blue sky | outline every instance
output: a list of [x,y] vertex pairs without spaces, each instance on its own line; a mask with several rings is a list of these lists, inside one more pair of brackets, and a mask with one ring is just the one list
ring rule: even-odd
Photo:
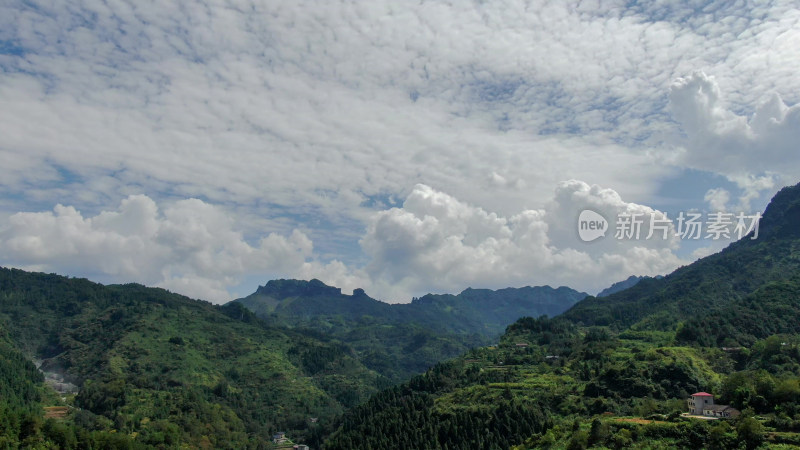
[[466,288],[552,284],[594,292],[630,275],[660,275],[727,245],[720,241],[620,241],[608,238],[590,245],[577,239],[574,221],[581,208],[590,207],[610,217],[623,212],[674,216],[682,210],[759,212],[779,187],[799,181],[800,97],[800,11],[789,1],[739,2],[553,2],[521,1],[471,2],[223,1],[143,2],[82,0],[61,2],[11,1],[0,6],[0,259],[2,265],[88,277],[105,282],[140,282],[219,302],[246,294],[273,277],[316,278],[349,290],[360,286],[377,298],[397,302],[428,292],[456,292]]

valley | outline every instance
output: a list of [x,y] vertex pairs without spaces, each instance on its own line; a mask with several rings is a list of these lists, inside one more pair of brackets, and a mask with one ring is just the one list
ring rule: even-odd
[[[359,289],[350,296],[317,280],[273,280],[250,296],[220,306],[137,284],[105,286],[82,279],[0,268],[0,442],[4,447],[103,448],[279,448],[286,443],[326,449],[470,448],[789,448],[800,445],[800,201],[800,185],[780,190],[765,212],[759,240],[747,238],[664,277],[646,278],[597,298],[566,288],[468,289],[457,295],[426,295],[407,304],[390,305],[371,298]],[[712,396],[736,412],[735,417],[710,420],[687,415],[687,400],[695,393]]]

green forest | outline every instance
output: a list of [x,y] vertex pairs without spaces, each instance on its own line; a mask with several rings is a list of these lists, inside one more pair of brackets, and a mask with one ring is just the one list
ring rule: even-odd
[[[0,325],[7,339],[2,343],[11,363],[3,372],[13,383],[2,389],[23,393],[5,397],[7,415],[22,423],[30,417],[42,418],[42,407],[69,404],[74,412],[62,425],[77,431],[106,432],[137,445],[170,448],[184,443],[194,447],[221,448],[256,448],[270,443],[269,437],[279,429],[311,443],[331,419],[389,384],[384,377],[362,366],[350,348],[293,331],[268,326],[236,303],[221,307],[138,285],[104,286],[80,279],[3,269],[0,273]],[[23,354],[43,360],[42,370],[57,373],[81,387],[80,392],[63,400],[42,385],[42,375]],[[30,438],[30,430],[18,424],[3,430],[18,443]]]
[[269,324],[300,330],[304,333],[332,338],[353,348],[366,366],[386,377],[394,383],[401,382],[424,371],[438,362],[460,355],[471,348],[492,343],[502,334],[506,327],[520,317],[533,314],[554,316],[562,313],[588,295],[566,287],[552,288],[548,286],[497,289],[467,289],[457,295],[426,295],[407,304],[389,304],[373,299],[357,288],[352,295],[342,294],[340,289],[326,285],[318,280],[272,280],[251,295],[234,301],[246,307]]
[[[781,190],[767,207],[758,240],[746,238],[713,255],[658,279],[645,279],[630,288],[602,298],[589,297],[558,317],[523,318],[509,326],[497,345],[474,349],[457,359],[440,364],[408,382],[372,397],[367,403],[347,412],[325,448],[395,448],[399,440],[409,448],[754,448],[761,446],[794,448],[800,444],[800,244],[800,185]],[[719,404],[731,405],[742,412],[737,419],[710,421],[681,416],[687,411],[687,397],[700,390],[713,393]]]
[[[474,316],[493,301],[501,307],[493,322],[513,313],[512,303],[534,300],[530,290],[466,291],[458,296],[433,296],[418,300],[413,321],[403,309],[379,305],[359,291],[350,296],[318,282],[280,281],[257,292],[259,303],[236,301],[220,306],[136,284],[105,286],[82,279],[0,268],[0,448],[231,448],[273,449],[272,435],[280,430],[294,442],[325,449],[728,448],[795,448],[800,442],[800,185],[780,191],[766,211],[759,240],[743,239],[720,252],[661,278],[645,278],[631,287],[600,298],[588,297],[558,316],[521,317],[511,322],[499,336],[480,328],[471,334],[444,321],[438,329],[430,323],[442,314]],[[688,396],[701,390],[713,394],[718,404],[729,405],[742,413],[730,419],[704,420],[686,416]],[[547,303],[563,297],[551,289],[536,301]],[[566,303],[582,294],[562,290]]]

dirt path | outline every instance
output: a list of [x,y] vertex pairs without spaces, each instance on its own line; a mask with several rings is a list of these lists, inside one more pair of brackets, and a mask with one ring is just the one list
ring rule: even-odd
[[653,420],[649,420],[638,418],[618,418],[613,420],[620,422],[627,422],[641,424],[648,424],[653,423],[662,424],[667,423],[669,422]]

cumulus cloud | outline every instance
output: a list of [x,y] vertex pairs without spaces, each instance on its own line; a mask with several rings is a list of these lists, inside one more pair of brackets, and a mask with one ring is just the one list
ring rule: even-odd
[[[607,214],[650,211],[645,206],[676,168],[695,168],[727,175],[743,192],[725,202],[746,205],[799,171],[789,143],[797,141],[798,59],[800,13],[792,0],[778,0],[742,8],[725,1],[708,1],[701,9],[691,2],[424,2],[401,4],[389,1],[206,2],[53,2],[13,0],[0,6],[0,213],[4,251],[22,265],[48,267],[88,276],[94,273],[183,289],[202,285],[217,298],[242,274],[271,270],[290,276],[318,276],[345,286],[370,285],[396,299],[417,289],[463,287],[468,273],[488,281],[476,260],[509,270],[497,280],[526,280],[519,267],[566,280],[567,260],[592,283],[601,277],[597,264],[633,271],[645,253],[669,261],[674,242],[602,242],[577,247],[567,224],[585,203]],[[141,192],[163,207],[137,212],[146,222],[105,220],[125,213],[119,202]],[[72,262],[77,254],[100,255],[101,250],[120,255],[118,263]],[[687,135],[686,151],[676,156],[670,140],[676,131],[675,118]],[[420,280],[390,258],[410,261],[443,281],[421,271]],[[402,209],[379,211],[392,198],[408,198]],[[19,210],[49,210],[56,203],[73,205],[45,213],[13,215]],[[666,96],[672,81],[699,68],[718,77],[694,75],[680,79]],[[552,187],[569,178],[591,182],[563,185],[552,200]],[[237,218],[236,224],[214,215],[223,207]],[[211,260],[221,265],[220,282],[212,282]],[[204,198],[206,202],[173,202],[177,198]],[[279,232],[261,243],[263,229]],[[416,184],[437,187],[424,196]],[[390,281],[413,287],[391,291]],[[527,254],[545,255],[541,266]],[[751,113],[750,106],[764,98],[763,105]],[[613,187],[616,196],[593,185]],[[33,228],[15,225],[29,219]]]
[[[736,113],[725,103],[720,86],[713,76],[709,76],[702,72],[696,72],[689,76],[677,79],[670,88],[670,105],[675,118],[680,122],[688,138],[687,149],[681,160],[682,165],[725,175],[744,191],[738,202],[741,208],[747,209],[751,200],[758,197],[760,192],[773,188],[777,183],[792,183],[800,169],[797,144],[800,140],[800,104],[788,107],[777,92],[770,93],[749,117]],[[709,193],[712,201],[724,204],[729,200],[721,189]]]
[[[383,300],[406,302],[413,296],[433,291],[457,291],[469,286],[498,288],[534,284],[564,285],[593,291],[632,274],[662,274],[682,263],[674,254],[673,228],[669,228],[669,239],[633,239],[614,239],[615,216],[624,213],[640,214],[646,227],[652,214],[659,219],[663,214],[646,206],[624,201],[615,191],[575,180],[560,183],[546,210],[524,210],[508,217],[493,213],[422,184],[416,185],[400,207],[376,211],[359,243],[369,262],[365,266],[349,265],[337,259],[322,261],[308,236],[297,229],[286,235],[271,233],[252,244],[246,240],[227,210],[197,199],[180,200],[161,208],[146,195],[133,195],[122,201],[117,209],[86,217],[72,206],[57,205],[52,212],[14,213],[0,231],[1,263],[24,268],[85,276],[107,282],[138,282],[162,287],[191,296],[220,302],[231,298],[230,291],[246,276],[271,274],[304,279],[317,278],[348,291],[358,287]],[[611,230],[606,238],[588,244],[577,240],[577,211],[588,207],[609,219]]]
[[[619,193],[613,189],[588,184],[579,180],[569,180],[558,184],[552,201],[545,207],[548,213],[547,220],[551,230],[550,235],[555,245],[560,248],[577,247],[575,225],[581,210],[589,209],[600,214],[610,222],[611,231],[608,236],[615,239],[606,239],[594,242],[583,250],[594,255],[619,252],[620,248],[654,248],[677,249],[680,241],[675,235],[675,231],[666,214],[645,205],[624,201]],[[638,235],[634,226],[628,227],[622,221],[633,223],[634,219],[641,222]],[[618,228],[625,232],[621,239],[616,238]],[[649,236],[652,228],[653,235]]]
[[93,217],[84,217],[75,207],[58,205],[50,212],[13,214],[0,232],[0,251],[3,255],[3,263],[25,268],[92,277],[113,282],[134,281],[166,288],[194,297],[217,301],[230,300],[228,289],[248,273],[293,272],[308,263],[313,251],[313,244],[304,233],[296,230],[287,236],[269,234],[254,245],[248,244],[225,212],[218,207],[196,199],[180,200],[161,211],[153,200],[142,194],[124,199],[116,211],[105,211]]
[[505,218],[424,185],[416,185],[401,207],[377,212],[360,244],[371,260],[365,269],[376,286],[393,286],[395,292],[451,291],[468,286],[494,287],[545,284],[562,284],[593,291],[609,284],[609,280],[621,279],[631,274],[662,274],[674,269],[682,262],[672,251],[676,246],[673,227],[669,226],[667,239],[646,239],[645,231],[638,240],[615,239],[613,229],[607,237],[596,243],[584,243],[578,240],[577,231],[578,210],[591,208],[611,221],[611,227],[615,227],[615,217],[622,213],[641,214],[647,228],[651,212],[658,220],[664,214],[645,206],[623,201],[615,191],[573,180],[559,184],[554,198],[546,210],[526,210]]
[[[349,292],[360,287],[376,298],[399,303],[429,292],[457,292],[469,286],[492,288],[531,285],[563,285],[593,293],[631,275],[656,275],[668,273],[683,264],[722,248],[725,243],[718,240],[694,252],[687,261],[676,254],[681,244],[672,220],[666,213],[625,199],[615,190],[573,179],[559,183],[545,207],[502,216],[421,183],[415,186],[400,206],[374,212],[359,242],[366,261],[359,265],[320,255],[308,235],[296,229],[286,234],[270,233],[251,242],[245,238],[229,210],[197,199],[180,200],[160,207],[146,195],[133,195],[122,201],[117,209],[87,217],[73,207],[58,205],[50,212],[13,214],[0,231],[0,264],[84,276],[107,282],[136,282],[163,287],[189,296],[216,301],[227,301],[245,277],[284,277],[304,279],[316,278]],[[591,210],[608,220],[606,236],[590,242],[580,240],[577,221],[583,210]],[[728,197],[724,191],[710,191],[706,200],[717,206],[723,206]],[[626,218],[638,221],[640,226],[632,228],[623,226]]]

